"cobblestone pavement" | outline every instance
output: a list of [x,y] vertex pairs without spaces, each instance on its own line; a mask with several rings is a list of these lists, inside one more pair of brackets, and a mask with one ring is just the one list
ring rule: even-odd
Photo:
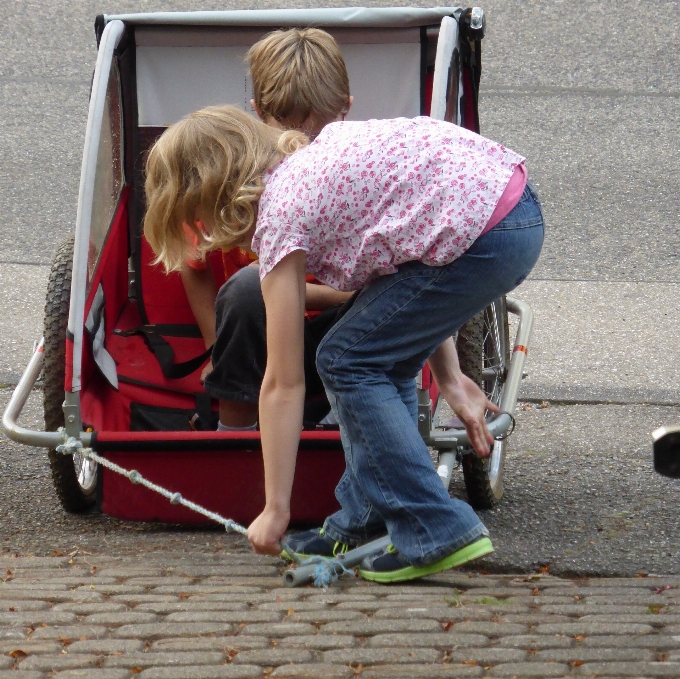
[[75,554],[56,557],[5,557],[0,559],[0,679],[40,679],[44,677],[102,679],[196,679],[280,677],[323,678],[558,677],[680,677],[680,576],[577,580],[562,579],[546,574],[498,576],[452,571],[405,585],[384,587],[346,576],[328,589],[282,587],[283,562],[247,554],[155,553],[129,558]]

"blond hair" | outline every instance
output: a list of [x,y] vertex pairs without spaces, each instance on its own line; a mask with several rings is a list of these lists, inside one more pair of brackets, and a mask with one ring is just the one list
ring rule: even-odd
[[[198,234],[200,255],[215,249],[227,250],[238,244],[255,223],[259,197],[263,189],[262,174],[277,161],[308,143],[307,137],[298,132],[273,129],[234,106],[211,106],[191,114],[169,127],[153,145],[146,162],[146,189],[147,208],[144,220],[144,235],[157,257],[156,262],[162,264],[167,271],[179,270],[191,250],[183,225],[187,224]],[[199,208],[212,217],[214,222],[206,232],[201,232],[194,224]]]
[[271,32],[252,46],[246,56],[252,80],[255,104],[264,121],[268,116],[281,123],[294,116],[301,122],[315,114],[322,121],[330,122],[348,111],[350,94],[346,66],[338,45],[333,37],[323,30],[311,28],[302,29],[295,28]]

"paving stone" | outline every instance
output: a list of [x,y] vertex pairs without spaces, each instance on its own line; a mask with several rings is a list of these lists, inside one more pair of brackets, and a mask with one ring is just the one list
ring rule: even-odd
[[108,595],[117,594],[128,595],[143,594],[147,594],[147,588],[135,586],[131,586],[126,584],[104,584],[96,586],[90,585],[86,585],[76,588],[76,592],[88,591],[97,592]]
[[595,605],[588,603],[578,604],[577,603],[566,605],[554,605],[540,606],[540,610],[544,613],[566,615],[584,616],[590,614],[632,614],[648,612],[648,606],[636,606],[625,605],[611,606],[602,604],[600,605]]
[[584,647],[581,643],[577,646],[569,649],[550,649],[537,652],[534,658],[539,661],[549,662],[598,661],[649,661],[654,660],[654,653],[647,649],[607,648],[600,648]]
[[114,603],[122,603],[128,606],[136,606],[145,603],[168,603],[181,601],[180,597],[169,595],[160,595],[146,594],[128,595],[123,594],[119,595],[113,595],[107,600]]
[[20,666],[22,670],[34,670],[47,672],[75,668],[93,667],[100,659],[98,655],[76,654],[61,654],[57,655],[30,655],[21,662]]
[[321,676],[324,679],[349,679],[356,676],[352,668],[347,666],[309,663],[304,665],[294,664],[283,665],[276,668],[269,676],[276,677],[288,677],[294,679],[319,679]]
[[241,611],[184,611],[169,614],[166,618],[167,622],[179,623],[208,622],[243,623],[260,622],[278,622],[282,620],[283,616],[281,612],[273,611],[251,610],[243,610]]
[[[361,636],[364,636],[394,632],[409,632],[413,631],[414,624],[409,620],[374,620],[364,621],[352,621],[332,622],[324,625],[322,629],[323,633],[349,633]],[[441,632],[442,626],[439,622],[432,620],[418,620],[418,632]]]
[[310,622],[314,624],[322,624],[334,621],[353,620],[368,620],[368,617],[363,613],[358,611],[342,610],[320,610],[316,611],[307,611],[295,612],[283,618],[285,622]]
[[57,624],[62,623],[66,624],[77,621],[74,613],[63,611],[55,611],[46,610],[44,611],[12,612],[0,612],[0,625],[25,626],[36,626],[42,624]]
[[531,626],[535,626],[539,624],[546,624],[562,622],[569,623],[574,622],[574,618],[569,616],[542,614],[534,612],[535,613],[500,615],[494,619],[502,623],[514,623]]
[[271,648],[271,641],[268,637],[246,636],[223,636],[221,637],[208,637],[163,639],[153,642],[151,646],[151,651],[183,651],[189,648],[196,651],[201,650],[214,651],[223,651],[225,654],[233,650],[248,650],[258,648]]
[[585,638],[579,643],[584,646],[595,647],[628,648],[656,648],[661,650],[674,649],[680,649],[680,636],[660,635],[627,636],[621,635],[615,636],[594,636]]
[[34,611],[47,610],[49,607],[47,601],[32,600],[28,601],[24,600],[13,600],[4,600],[0,601],[0,613],[16,611]]
[[98,573],[100,577],[124,578],[128,578],[132,576],[143,577],[161,577],[165,575],[165,570],[161,568],[130,569],[125,567],[117,568],[98,568]]
[[666,626],[667,630],[670,625],[680,625],[680,615],[665,614],[663,611],[657,614],[647,611],[647,614],[630,614],[608,615],[590,615],[581,617],[578,621],[587,622],[616,623],[634,623],[649,624],[656,627]]
[[104,626],[68,625],[63,626],[38,628],[31,635],[32,640],[41,639],[54,639],[67,638],[75,640],[94,639],[105,638],[108,634],[109,630]]
[[[229,611],[246,610],[249,608],[247,603],[243,602],[203,602],[182,601],[178,602],[173,602],[143,603],[136,606],[134,611],[145,612],[150,612],[160,614],[166,614],[187,611]],[[286,605],[290,606],[290,603]]]
[[460,650],[454,651],[448,655],[447,662],[456,663],[463,663],[466,661],[475,661],[480,665],[484,666],[512,662],[522,662],[531,659],[525,650],[506,648],[499,648],[479,648]]
[[654,628],[650,625],[640,624],[613,624],[580,622],[545,624],[538,625],[534,632],[538,634],[562,634],[574,636],[579,635],[614,635],[618,634],[625,635],[644,634],[654,632]]
[[240,629],[240,635],[249,635],[266,636],[272,638],[278,638],[296,635],[307,635],[315,632],[316,628],[310,624],[302,623],[297,623],[257,624],[248,624]]
[[[204,585],[193,585],[185,587],[160,585],[151,589],[149,593],[156,594],[192,595],[204,595],[234,592],[234,585],[222,585],[206,584]],[[257,578],[234,578],[234,584],[239,584],[249,586],[253,586],[268,587],[281,582],[280,576],[276,578],[267,577]]]
[[22,650],[30,654],[49,653],[58,653],[63,649],[63,645],[57,642],[25,640],[16,640],[14,641],[0,641],[0,654],[8,654],[16,650]]
[[528,625],[524,625],[513,623],[505,623],[485,621],[472,621],[468,622],[456,622],[450,629],[451,632],[460,633],[475,633],[482,634],[486,636],[500,636],[524,634],[529,630]]
[[395,679],[403,677],[410,679],[458,679],[481,676],[483,672],[482,666],[471,666],[436,664],[428,665],[413,665],[405,664],[403,665],[385,665],[363,668],[360,675],[362,679]]
[[534,662],[522,662],[516,663],[499,664],[487,670],[490,676],[513,677],[521,677],[522,679],[530,677],[539,677],[542,679],[545,677],[562,677],[569,674],[570,670],[569,666],[565,664]]
[[286,638],[281,639],[278,643],[278,647],[297,647],[315,650],[328,650],[338,648],[350,648],[357,645],[357,640],[354,636],[346,635],[336,635],[317,634],[315,635],[305,635]]
[[13,657],[4,656],[0,656],[0,670],[10,669],[14,663],[15,661]]
[[277,611],[288,613],[288,611],[297,612],[308,611],[329,610],[329,605],[326,603],[311,601],[299,601],[295,602],[289,601],[269,601],[258,605],[258,610]]
[[497,643],[502,647],[515,648],[535,649],[552,648],[571,648],[575,642],[571,638],[561,635],[530,635],[521,635],[504,637],[499,639]]
[[174,576],[167,576],[161,577],[163,578],[144,576],[129,577],[125,579],[125,584],[128,585],[139,586],[145,588],[152,588],[160,585],[169,586],[178,586],[180,587],[198,584],[195,578]]
[[97,603],[67,603],[55,604],[52,609],[54,611],[70,611],[78,615],[89,615],[98,613],[113,612],[120,612],[129,609],[125,604],[121,603],[106,602],[102,601]]
[[667,634],[676,635],[680,635],[680,625],[670,625],[665,627],[665,631]]
[[23,671],[19,674],[14,670],[0,670],[0,679],[44,679],[44,675],[42,672],[32,671]]
[[292,589],[288,591],[293,594],[288,596],[274,595],[271,593],[264,593],[260,591],[251,593],[243,593],[229,592],[210,595],[192,595],[187,598],[183,598],[182,601],[194,604],[242,603],[255,605],[263,603],[280,601],[293,603],[301,599],[299,590]]
[[643,605],[651,605],[663,603],[667,600],[653,593],[629,593],[624,595],[608,597],[598,596],[593,596],[587,597],[586,601],[593,603],[599,603],[613,605],[630,605],[634,604]]
[[262,667],[251,665],[238,665],[229,664],[220,666],[196,666],[192,667],[188,666],[172,668],[172,667],[146,669],[140,674],[134,676],[143,679],[245,679],[258,678],[262,677]]
[[294,663],[298,664],[310,662],[314,659],[314,655],[308,650],[289,648],[270,648],[268,649],[256,649],[239,652],[236,656],[232,658],[232,664],[246,664],[264,666],[277,666],[285,664]]
[[632,662],[628,663],[618,662],[612,662],[610,663],[585,663],[577,668],[579,674],[584,675],[602,675],[606,673],[611,676],[632,676],[636,677],[640,676],[651,677],[676,677],[680,676],[680,663],[674,662]]
[[141,623],[152,623],[158,621],[158,616],[149,612],[126,611],[124,612],[106,612],[93,614],[85,617],[82,622],[84,623],[110,625],[136,624]]
[[[101,593],[91,590],[55,590],[30,589],[22,591],[20,599],[37,600],[53,602],[66,601],[101,601],[103,598]],[[0,600],[9,600],[18,598],[16,590],[10,591],[4,591],[0,589]]]
[[65,557],[34,557],[8,557],[0,558],[0,571],[6,571],[7,569],[14,570],[21,568],[44,569],[56,569],[60,567],[68,567],[69,558]]
[[374,619],[406,619],[415,620],[423,618],[427,618],[440,621],[455,622],[483,620],[489,620],[494,614],[489,610],[464,608],[440,607],[433,607],[417,606],[415,605],[410,607],[381,607],[377,609],[373,615]]
[[451,634],[446,632],[428,633],[422,633],[418,632],[407,633],[379,634],[367,639],[367,645],[371,647],[437,647],[445,649],[472,647],[482,647],[489,645],[489,638],[483,635],[469,634]]
[[135,638],[150,639],[166,637],[177,637],[198,636],[210,634],[217,634],[224,635],[233,632],[233,625],[226,623],[186,623],[158,622],[160,623],[125,625],[111,631],[111,636],[118,638]]
[[[322,594],[312,594],[305,597],[305,601],[312,603],[319,603],[345,605],[350,605],[355,602],[375,602],[383,600],[371,594],[355,593],[337,594],[326,593]],[[297,591],[295,590],[288,590],[291,591]],[[299,591],[305,591],[303,590],[296,590]]]
[[145,668],[157,666],[177,666],[218,665],[224,663],[226,659],[225,653],[219,652],[197,651],[186,651],[184,652],[162,652],[132,653],[120,656],[109,656],[104,661],[104,667],[132,667]]
[[[53,676],[57,679],[129,679],[130,675],[129,670],[123,669],[108,669],[89,668],[85,669],[78,669],[59,672]],[[17,679],[23,679],[23,673],[16,678]]]
[[131,653],[143,651],[143,641],[134,639],[127,640],[117,639],[103,639],[99,640],[76,641],[67,647],[68,653],[91,653],[100,654],[123,653]]
[[0,642],[11,639],[24,639],[27,634],[27,630],[24,628],[0,628]]
[[329,663],[360,664],[364,665],[371,664],[381,664],[388,663],[392,664],[411,663],[437,663],[444,655],[437,649],[408,647],[402,648],[356,648],[327,651],[323,653],[323,661]]

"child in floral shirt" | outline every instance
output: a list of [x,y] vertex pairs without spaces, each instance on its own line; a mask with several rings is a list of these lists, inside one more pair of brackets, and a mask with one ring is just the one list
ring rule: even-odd
[[[289,505],[304,404],[303,329],[306,272],[338,290],[360,290],[357,300],[321,341],[316,364],[340,427],[347,467],[335,493],[342,508],[324,522],[323,533],[334,541],[354,546],[386,525],[392,545],[364,559],[358,573],[379,583],[407,580],[453,567],[492,552],[487,530],[467,503],[450,498],[437,476],[416,424],[417,405],[414,378],[427,360],[468,319],[526,278],[539,256],[543,238],[543,216],[530,182],[515,200],[507,200],[508,189],[514,192],[524,158],[496,143],[451,124],[426,118],[330,123],[312,143],[298,132],[273,130],[232,106],[203,108],[167,129],[148,157],[146,236],[159,259],[170,271],[181,266],[186,245],[181,222],[200,218],[208,234],[202,248],[251,247],[260,259],[260,276],[267,317],[267,365],[259,400],[259,417],[265,469],[266,506],[249,528],[249,539],[258,553],[277,553],[289,520]],[[436,359],[430,364],[443,396],[457,412],[472,412],[479,425],[488,403],[477,387],[450,363]],[[192,196],[183,188],[182,177],[202,177]],[[507,213],[490,229],[500,204]],[[474,447],[484,455],[484,442]]]

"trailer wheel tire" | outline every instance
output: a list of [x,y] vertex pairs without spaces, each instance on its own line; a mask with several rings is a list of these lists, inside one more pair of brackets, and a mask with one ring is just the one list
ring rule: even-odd
[[[74,240],[70,237],[58,247],[49,276],[44,321],[43,403],[46,431],[55,431],[64,425],[63,411],[66,351],[66,337],[69,311]],[[48,453],[54,486],[61,504],[66,511],[74,513],[84,513],[96,503],[97,465],[79,455],[64,455],[51,448]]]
[[[457,345],[461,370],[479,385],[496,405],[500,404],[510,359],[508,318],[505,297],[497,300],[465,324],[459,331]],[[471,453],[463,456],[462,465],[465,484],[469,503],[476,509],[490,509],[501,500],[503,493],[503,475],[505,458],[507,451],[507,440],[495,441],[490,458],[482,459]]]

